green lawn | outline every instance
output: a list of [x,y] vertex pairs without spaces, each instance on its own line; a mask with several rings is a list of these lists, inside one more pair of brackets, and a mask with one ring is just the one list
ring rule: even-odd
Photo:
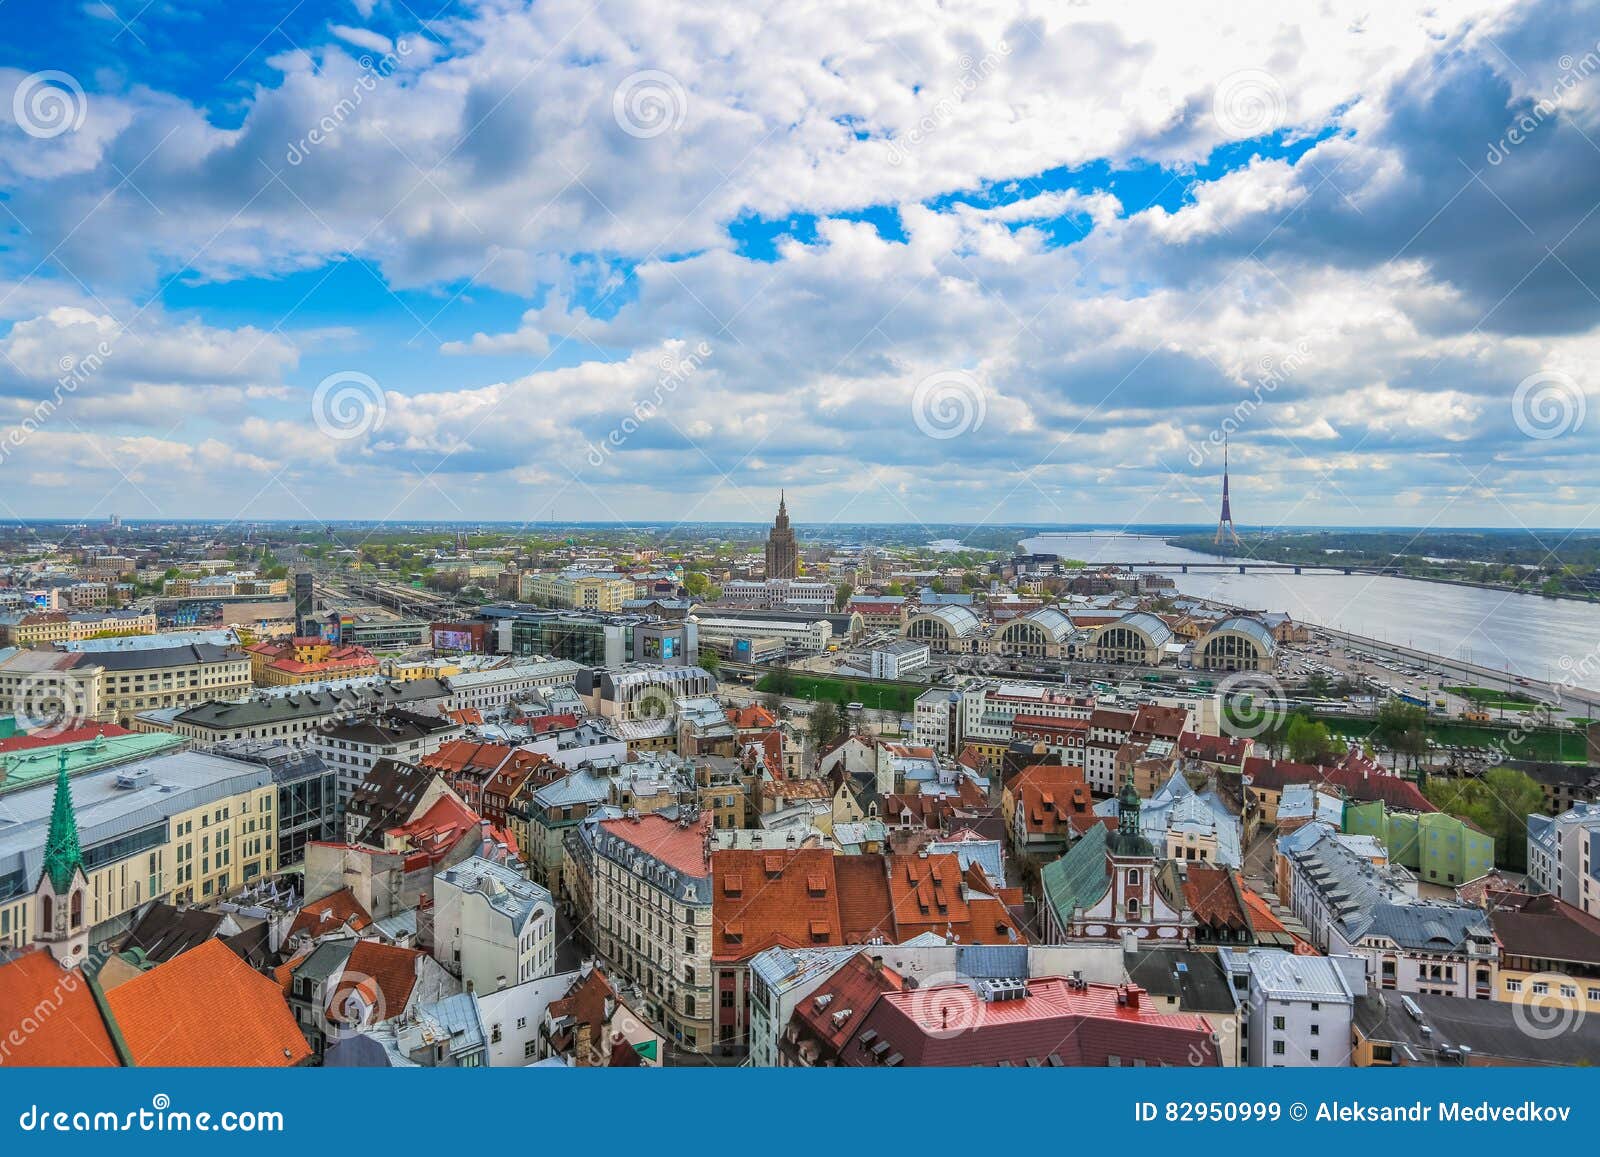
[[1471,700],[1481,706],[1493,709],[1520,710],[1526,707],[1536,705],[1539,701],[1526,694],[1510,690],[1497,690],[1472,686],[1447,686],[1445,690]]
[[[1453,721],[1442,722],[1431,720],[1427,723],[1428,736],[1441,745],[1469,746],[1490,748],[1503,743],[1507,757],[1552,762],[1586,762],[1586,739],[1581,731],[1554,728],[1517,729],[1507,725],[1500,726]],[[1328,725],[1330,732],[1350,740],[1365,740],[1375,728],[1375,720],[1335,715],[1318,715],[1318,719]],[[1520,736],[1520,741],[1512,742],[1511,736]]]
[[[824,676],[790,673],[789,677],[793,690],[786,693],[795,698],[844,703],[858,701],[870,709],[910,712],[918,695],[927,689],[924,685],[857,680],[845,680]],[[773,675],[767,674],[755,685],[758,691],[773,691]]]

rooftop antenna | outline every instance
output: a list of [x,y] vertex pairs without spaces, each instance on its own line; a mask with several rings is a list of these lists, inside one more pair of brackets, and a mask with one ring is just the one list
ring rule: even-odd
[[1224,435],[1224,470],[1220,518],[1214,540],[1215,545],[1229,544],[1237,546],[1241,544],[1240,538],[1235,528],[1231,513],[1228,462],[1228,438],[1225,430]]

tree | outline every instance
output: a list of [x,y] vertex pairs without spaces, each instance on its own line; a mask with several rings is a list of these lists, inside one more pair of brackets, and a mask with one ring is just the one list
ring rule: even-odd
[[834,605],[836,611],[841,610],[848,604],[854,593],[854,588],[852,584],[844,583],[838,586]]
[[816,705],[810,716],[810,730],[815,746],[819,751],[831,746],[845,735],[847,728],[847,722],[843,711],[834,703],[824,700]]
[[702,651],[699,656],[699,665],[711,675],[716,676],[720,667],[721,659],[715,651]]
[[1508,767],[1495,767],[1479,778],[1457,779],[1430,778],[1423,789],[1429,800],[1442,811],[1471,822],[1495,840],[1497,863],[1511,870],[1526,870],[1526,843],[1527,819],[1530,814],[1543,814],[1544,796],[1541,786],[1524,773]]
[[691,571],[685,576],[684,587],[690,596],[697,599],[707,597],[713,585],[710,580],[703,572]]
[[1344,753],[1343,743],[1331,737],[1325,724],[1297,714],[1291,718],[1287,729],[1286,740],[1291,759],[1296,762],[1318,764],[1330,763],[1333,758]]
[[1380,744],[1395,753],[1410,756],[1413,767],[1427,749],[1426,712],[1422,707],[1396,699],[1388,699],[1379,708],[1373,735]]

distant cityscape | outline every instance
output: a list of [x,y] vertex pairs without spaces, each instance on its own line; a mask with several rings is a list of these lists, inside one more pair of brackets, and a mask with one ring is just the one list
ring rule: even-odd
[[[1600,881],[1600,730],[1578,679],[1549,683],[1177,589],[1190,565],[1099,564],[1039,551],[807,541],[782,494],[765,535],[719,530],[667,542],[627,529],[380,528],[193,527],[111,521],[13,531],[0,571],[0,809],[0,1019],[50,1005],[35,1030],[0,1042],[6,1063],[394,1066],[853,1066],[1028,1065],[1369,1066],[1585,1063],[1599,1045]],[[1389,566],[1329,566],[1344,581],[1418,582]],[[225,990],[226,1013],[185,996]]]

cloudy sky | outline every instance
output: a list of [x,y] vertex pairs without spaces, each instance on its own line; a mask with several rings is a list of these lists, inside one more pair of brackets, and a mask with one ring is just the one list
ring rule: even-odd
[[1600,413],[1600,27],[1577,1],[1329,5],[883,0],[825,3],[360,0],[244,5],[217,0],[9,1],[0,24],[0,515],[53,517],[766,519],[781,485],[801,521],[1204,522],[1215,519],[1222,431],[1230,431],[1236,515],[1243,524],[1594,526]]

